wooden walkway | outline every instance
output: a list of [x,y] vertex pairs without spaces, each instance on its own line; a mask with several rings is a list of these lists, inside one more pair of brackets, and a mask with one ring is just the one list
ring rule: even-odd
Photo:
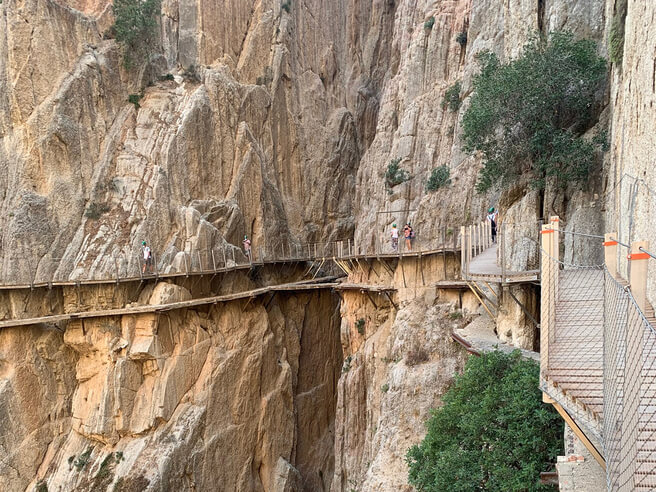
[[340,286],[334,281],[338,278],[334,276],[292,283],[269,286],[247,291],[226,295],[209,297],[164,304],[135,306],[97,311],[75,312],[41,317],[0,321],[0,328],[23,326],[49,323],[50,324],[75,319],[83,319],[151,313],[157,313],[205,305],[217,304],[241,299],[254,298],[265,294],[289,291],[300,292],[324,289],[330,289]]
[[337,260],[354,262],[372,260],[413,258],[450,253],[456,253],[461,250],[452,246],[432,249],[391,253],[375,253],[330,255],[318,253],[317,256],[299,256],[275,258],[235,264],[230,266],[213,269],[204,269],[165,273],[138,275],[132,275],[113,277],[54,281],[41,281],[30,283],[0,284],[0,290],[14,290],[44,288],[50,288],[57,286],[105,285],[156,280],[203,276],[211,276],[237,270],[247,270],[268,265],[282,265],[286,264]]
[[475,280],[502,283],[517,283],[538,281],[539,277],[539,270],[532,270],[521,272],[502,269],[498,264],[497,259],[497,246],[496,242],[476,256],[473,257],[467,266],[467,278],[471,280]]
[[554,332],[550,339],[548,350],[548,367],[545,377],[547,383],[551,385],[570,400],[573,405],[580,406],[582,410],[590,412],[597,425],[601,426],[603,415],[603,360],[604,274],[602,270],[562,270],[559,275],[558,298],[556,306]]

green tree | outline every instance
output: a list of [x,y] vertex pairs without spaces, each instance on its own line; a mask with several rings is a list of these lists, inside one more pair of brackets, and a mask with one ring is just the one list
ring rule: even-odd
[[524,174],[532,175],[534,187],[543,188],[547,178],[554,177],[557,184],[563,186],[571,182],[584,182],[598,161],[597,146],[581,136],[593,123],[607,78],[607,61],[597,55],[595,44],[588,40],[575,40],[570,32],[553,32],[547,39],[535,38],[524,47],[523,55],[504,65],[492,52],[482,52],[478,56],[482,71],[474,79],[471,103],[464,115],[462,125],[465,151],[482,153],[484,164],[477,187],[479,192],[485,191],[500,180],[507,183]]
[[161,0],[114,0],[113,7],[115,22],[113,26],[117,42],[122,46],[125,67],[128,68],[136,61],[142,60],[155,50],[158,39],[157,27],[159,18],[161,14]]
[[492,491],[537,491],[554,489],[540,484],[540,472],[549,470],[558,454],[562,452],[563,422],[553,408],[543,404],[538,386],[539,368],[535,362],[523,359],[519,351],[508,354],[496,351],[469,359],[462,375],[457,377],[453,385],[443,396],[443,407],[435,410],[427,424],[428,432],[423,441],[409,450],[406,458],[409,465],[409,482],[422,492],[487,490]]

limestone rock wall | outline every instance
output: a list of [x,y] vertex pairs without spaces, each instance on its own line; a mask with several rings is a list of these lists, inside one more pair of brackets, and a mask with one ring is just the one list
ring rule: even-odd
[[[53,490],[145,490],[211,490],[220,482],[226,490],[319,490],[327,488],[334,469],[333,447],[337,381],[341,367],[338,308],[335,296],[327,292],[298,295],[278,294],[267,307],[261,299],[245,307],[246,300],[203,309],[70,322],[63,333],[54,328],[39,327],[10,329],[0,332],[0,398],[2,415],[0,485],[3,490],[27,490],[41,482]],[[185,288],[160,282],[146,301],[153,304],[183,300],[191,296]]]
[[404,260],[404,267],[394,265],[393,278],[380,263],[368,272],[360,271],[353,280],[368,283],[393,285],[398,289],[392,296],[393,304],[384,297],[372,293],[372,298],[360,292],[344,292],[341,305],[341,338],[344,357],[341,377],[338,384],[335,437],[335,473],[330,491],[337,492],[356,490],[377,491],[408,490],[405,456],[409,447],[419,442],[425,433],[424,423],[457,372],[461,371],[468,354],[450,338],[451,330],[464,326],[467,316],[462,316],[458,299],[438,292],[434,282],[452,277],[457,265],[452,257],[444,261],[439,256],[423,262],[423,276],[411,260]]
[[[378,108],[378,96],[391,57],[393,2],[300,2],[285,10],[278,1],[205,3],[184,1],[164,1],[160,55],[137,71],[125,72],[116,43],[107,38],[109,2],[55,2],[51,0],[6,1],[0,5],[0,172],[2,282],[52,278],[80,278],[113,272],[117,262],[122,273],[134,269],[142,239],[148,240],[164,266],[179,254],[205,253],[230,243],[239,246],[243,233],[252,235],[255,248],[272,255],[285,244],[352,237],[356,170],[362,151],[374,137]],[[184,72],[188,76],[158,82],[157,76]],[[127,102],[128,94],[144,94],[138,107]]]
[[[656,121],[651,117],[656,99],[656,88],[654,81],[653,53],[656,46],[656,41],[649,34],[656,10],[656,5],[648,2],[629,1],[625,25],[624,49],[622,63],[613,65],[611,100],[612,117],[611,148],[611,163],[602,199],[606,201],[605,207],[608,230],[618,232],[619,240],[628,244],[634,241],[649,241],[651,253],[656,247],[656,231],[654,227],[654,215],[656,211],[656,171],[653,164],[653,158],[656,147],[654,136]],[[656,306],[656,264],[649,260],[648,294],[651,304]],[[621,272],[625,279],[628,272],[625,248],[618,248],[618,258]],[[614,12],[614,2],[608,2],[607,13],[609,20]]]

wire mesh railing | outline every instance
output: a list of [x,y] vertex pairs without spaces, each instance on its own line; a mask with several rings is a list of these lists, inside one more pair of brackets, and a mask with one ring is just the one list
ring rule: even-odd
[[603,382],[604,404],[604,454],[606,458],[609,490],[656,490],[656,331],[639,307],[630,290],[606,270],[604,281],[604,377]]
[[[557,221],[543,226],[542,252],[541,387],[555,401],[602,447],[606,468],[608,490],[656,490],[656,337],[653,315],[645,296],[647,261],[650,257],[642,241],[630,245],[628,259],[631,264],[629,284],[617,277],[617,244],[611,233],[605,236],[559,231]],[[559,260],[560,236],[563,232],[576,235],[587,255],[575,263]],[[565,236],[563,243],[572,240]]]

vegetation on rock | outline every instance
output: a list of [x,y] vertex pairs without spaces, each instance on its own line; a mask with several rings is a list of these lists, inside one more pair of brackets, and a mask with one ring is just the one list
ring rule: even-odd
[[581,136],[592,125],[607,77],[607,65],[605,60],[597,55],[594,43],[588,40],[576,40],[570,32],[553,32],[548,39],[535,38],[524,47],[523,55],[504,65],[492,52],[481,52],[478,56],[482,71],[474,79],[471,103],[463,117],[464,149],[471,153],[480,152],[485,160],[477,186],[478,192],[484,192],[497,182],[507,183],[524,174],[530,174],[535,188],[543,188],[549,177],[562,187],[573,182],[584,183],[599,159],[596,151],[599,146]]
[[461,83],[458,81],[448,88],[444,96],[441,106],[443,110],[449,109],[452,112],[457,112],[461,105],[461,100],[460,96],[461,90]]
[[411,175],[405,170],[400,167],[401,158],[397,158],[391,160],[387,168],[385,175],[385,184],[389,191],[391,188],[409,180]]
[[628,0],[619,0],[616,4],[609,33],[608,48],[610,61],[616,64],[620,64],[622,62],[623,54],[625,31],[625,24],[628,8]]
[[433,169],[429,178],[426,184],[426,190],[429,192],[435,191],[442,187],[447,186],[451,184],[450,173],[450,169],[447,165],[443,165]]
[[462,375],[457,376],[453,385],[442,397],[444,407],[434,410],[427,424],[428,432],[423,441],[409,450],[406,458],[409,465],[409,482],[422,492],[487,490],[494,491],[525,490],[538,491],[552,489],[540,484],[540,472],[549,470],[562,448],[563,422],[554,409],[542,403],[539,387],[539,367],[535,362],[523,359],[519,351],[507,354],[497,351],[469,359]]
[[113,26],[117,42],[121,45],[125,67],[130,68],[133,63],[147,58],[153,50],[157,41],[157,35],[158,19],[161,14],[161,0],[114,0],[113,7],[115,22]]
[[467,43],[468,36],[466,31],[461,31],[456,37],[456,42],[462,47],[464,47]]
[[435,18],[436,17],[432,16],[426,21],[425,20],[424,27],[425,29],[430,30],[432,29],[435,23]]

